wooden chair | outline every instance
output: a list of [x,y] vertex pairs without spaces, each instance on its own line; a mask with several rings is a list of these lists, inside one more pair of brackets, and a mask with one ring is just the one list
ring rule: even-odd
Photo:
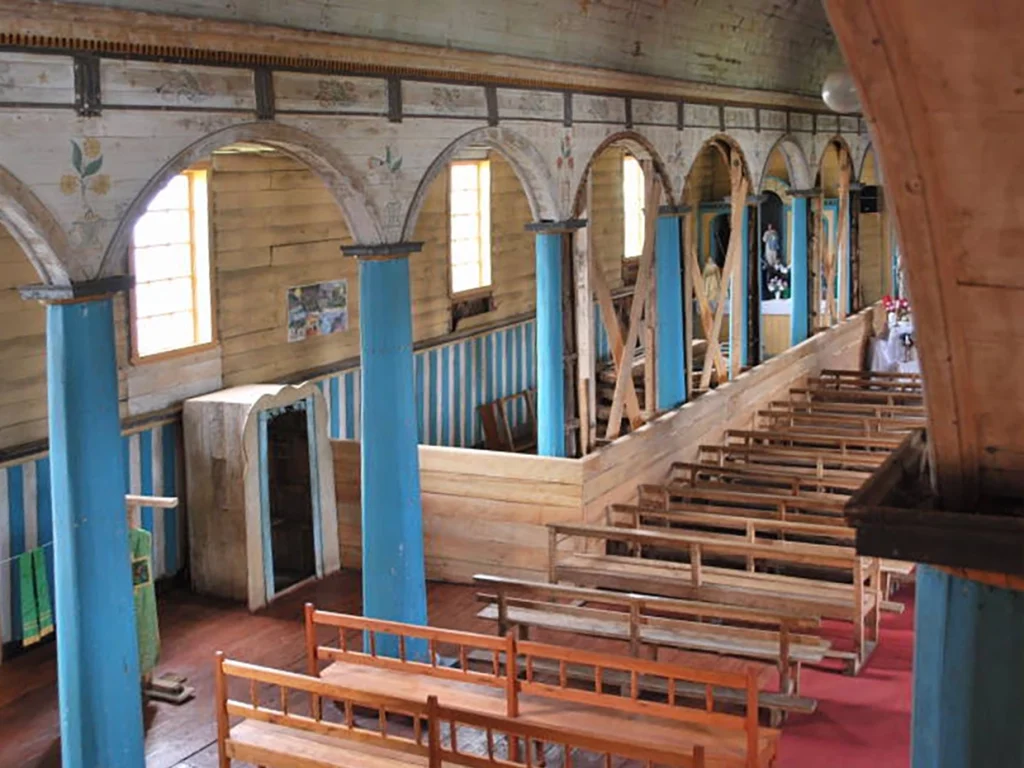
[[[536,422],[534,400],[536,390],[528,389],[479,405],[478,410],[484,434],[485,448],[493,451],[516,452],[530,452],[536,449]],[[526,420],[523,424],[513,426],[508,412],[519,403],[525,404]]]

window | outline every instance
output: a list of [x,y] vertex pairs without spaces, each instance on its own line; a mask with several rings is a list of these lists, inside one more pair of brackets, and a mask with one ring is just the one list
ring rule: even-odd
[[449,193],[451,290],[453,295],[491,286],[490,177],[490,166],[487,160],[466,162],[453,162],[450,167],[450,188]]
[[624,258],[629,259],[638,258],[642,253],[645,236],[645,195],[644,174],[639,162],[636,158],[630,155],[625,155],[623,161],[624,242]]
[[212,342],[212,319],[209,246],[208,175],[206,170],[189,170],[173,178],[153,199],[134,227],[131,251],[131,266],[135,281],[132,304],[134,355],[140,358]]

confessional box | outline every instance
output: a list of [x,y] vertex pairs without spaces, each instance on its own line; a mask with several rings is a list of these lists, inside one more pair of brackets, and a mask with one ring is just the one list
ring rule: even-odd
[[259,385],[235,387],[186,401],[183,414],[187,495],[190,513],[189,539],[192,587],[198,592],[243,601],[254,611],[282,593],[310,579],[319,578],[340,568],[338,525],[326,403],[318,387],[308,383],[299,386]]

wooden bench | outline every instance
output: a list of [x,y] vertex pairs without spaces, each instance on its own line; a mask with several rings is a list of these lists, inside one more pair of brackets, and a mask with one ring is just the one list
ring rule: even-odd
[[706,463],[673,462],[670,474],[670,483],[681,483],[695,485],[699,482],[717,481],[730,486],[749,486],[783,489],[796,496],[803,491],[820,492],[830,491],[853,492],[863,483],[864,477],[837,473],[824,473],[819,477],[810,473],[791,470],[787,468],[757,467],[738,465],[722,465]]
[[867,415],[819,413],[815,412],[808,413],[792,409],[771,408],[757,411],[757,416],[762,428],[771,430],[787,428],[793,430],[799,430],[828,428],[838,434],[854,433],[868,436],[878,434],[904,434],[921,426],[920,420],[907,418]]
[[815,468],[820,472],[837,469],[844,470],[848,469],[872,471],[881,465],[887,454],[882,453],[846,452],[836,449],[811,448],[771,445],[705,445],[698,447],[700,461],[709,456],[718,462],[731,461],[752,464],[765,464],[811,467]]
[[[800,632],[821,625],[818,617],[781,612],[773,613],[717,603],[676,600],[657,596],[621,593],[483,575],[477,575],[474,582],[490,590],[477,597],[488,604],[477,616],[497,623],[498,633],[503,635],[513,626],[525,631],[532,628],[618,640],[629,643],[631,655],[638,656],[644,646],[650,648],[656,658],[657,648],[671,648],[768,661],[779,669],[779,693],[784,696],[799,693],[799,668],[802,663],[821,663],[831,645],[827,640]],[[795,703],[785,702],[785,708],[806,711],[807,699]]]
[[[854,654],[846,659],[855,675],[873,651],[879,637],[881,582],[878,559],[861,558],[850,548],[780,541],[753,543],[675,532],[590,525],[550,524],[549,529],[549,581],[555,583],[565,581],[582,586],[735,604],[765,610],[796,610],[853,623]],[[746,570],[741,568],[704,565],[706,558],[732,557],[743,562],[766,563],[833,569],[849,573],[851,583]],[[611,541],[627,544],[644,556],[611,555],[586,549],[586,543],[602,543],[604,550]],[[661,556],[667,551],[690,559],[686,562]],[[560,544],[573,543],[572,549],[560,550]],[[842,655],[830,650],[831,658]]]
[[[687,750],[663,750],[636,738],[631,729],[610,731],[615,737],[567,728],[535,725],[521,718],[504,717],[440,704],[436,695],[423,700],[391,694],[384,695],[335,684],[314,677],[228,660],[218,651],[215,670],[215,709],[219,766],[229,768],[233,760],[271,768],[397,768],[402,765],[435,768],[462,766],[473,768],[489,765],[532,766],[534,754],[540,766],[549,761],[571,766],[574,751],[590,752],[609,766],[622,760],[684,768],[706,768],[704,747],[696,744]],[[248,698],[230,699],[229,686],[244,687]],[[324,699],[335,703],[340,714],[331,718],[332,709],[321,706]],[[408,719],[410,725],[395,721],[395,716]],[[242,718],[233,726],[230,718]]]
[[638,486],[638,499],[640,503],[653,503],[667,508],[677,502],[703,502],[740,507],[747,509],[771,509],[777,511],[781,519],[785,519],[790,513],[799,512],[842,518],[846,499],[835,495],[819,494],[803,494],[795,496],[787,493],[770,493],[770,489],[741,489],[724,486],[711,487],[702,485],[697,487],[683,483],[673,483],[665,485],[645,484]]
[[771,430],[747,430],[731,429],[726,431],[726,442],[739,440],[744,445],[777,445],[837,449],[843,452],[857,451],[870,452],[874,451],[890,453],[902,442],[904,435],[893,435],[877,434],[869,436],[840,434],[830,430],[813,430],[809,429],[793,430],[782,428]]
[[787,400],[783,401],[773,401],[767,406],[771,409],[779,409],[790,410],[796,413],[812,413],[835,414],[849,416],[870,416],[880,418],[897,418],[909,420],[916,420],[923,424],[926,419],[926,414],[923,406],[892,405],[880,404],[840,402],[816,401],[802,401]]
[[[534,727],[568,729],[596,738],[620,732],[627,721],[630,738],[657,751],[692,754],[696,747],[703,747],[707,766],[754,768],[771,765],[776,755],[779,731],[759,727],[756,673],[750,668],[745,674],[703,670],[623,656],[591,652],[517,639],[513,633],[503,638],[318,611],[306,605],[306,638],[308,673],[330,683],[359,689],[375,696],[398,691],[419,700],[435,695],[441,704],[490,716],[514,718]],[[713,696],[714,687],[741,688],[747,692],[742,716],[721,711]],[[707,696],[701,709],[682,706],[676,687],[677,680],[705,686]],[[641,700],[639,682],[642,676],[662,680],[667,687],[666,701]],[[594,687],[571,686],[566,671],[569,663],[592,668]],[[607,671],[627,675],[632,683],[625,692],[608,691],[601,682]],[[481,672],[471,667],[469,654],[489,656],[491,663]],[[318,629],[328,631],[338,646],[322,645],[317,639]],[[382,635],[396,653],[392,658],[377,651]],[[444,650],[456,666],[448,666],[439,661]],[[552,677],[541,672],[553,665],[557,673]],[[330,663],[320,671],[321,661]]]
[[923,408],[923,392],[892,392],[865,390],[856,390],[836,389],[826,386],[816,386],[791,388],[790,393],[790,400],[818,402],[819,401],[849,403],[863,403],[893,405],[919,405]]

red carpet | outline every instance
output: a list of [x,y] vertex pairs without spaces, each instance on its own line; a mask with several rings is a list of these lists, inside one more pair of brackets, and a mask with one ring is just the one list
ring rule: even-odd
[[[819,699],[818,711],[812,715],[793,715],[784,723],[778,768],[908,768],[910,752],[911,688],[913,647],[914,592],[912,584],[895,593],[893,599],[906,604],[906,611],[900,615],[885,613],[882,618],[881,642],[859,676],[853,677],[810,668],[802,671],[802,694]],[[824,628],[825,633],[835,637],[834,646],[842,648],[851,647],[849,625],[835,624]]]

